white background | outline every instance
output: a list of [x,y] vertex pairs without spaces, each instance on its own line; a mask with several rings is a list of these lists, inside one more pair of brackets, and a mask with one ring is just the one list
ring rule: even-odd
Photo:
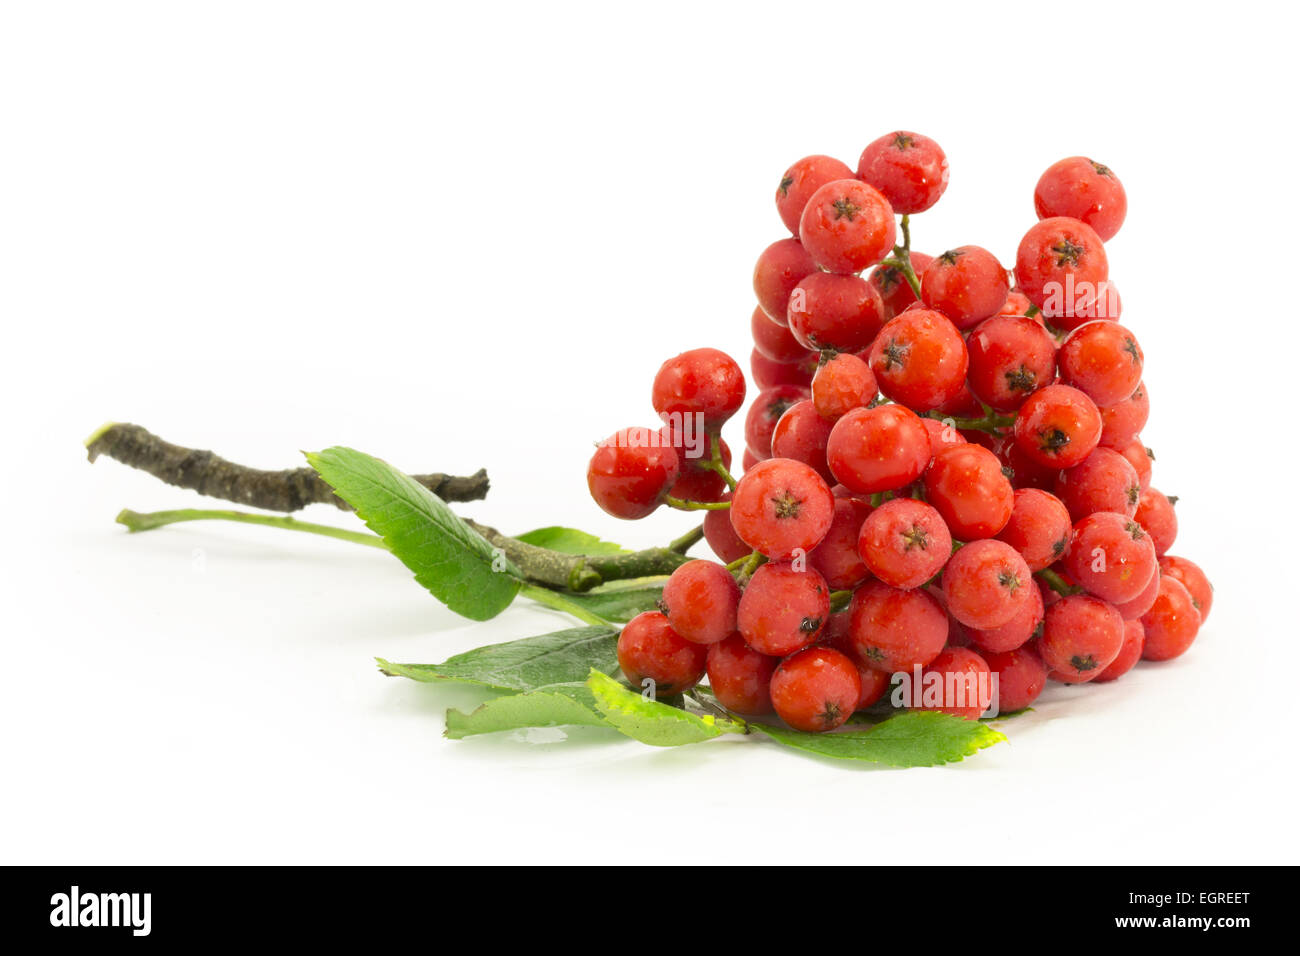
[[[3,656],[0,672],[0,855],[5,863],[467,861],[952,862],[1296,862],[1294,732],[1293,498],[1295,130],[1290,11],[1284,5],[1030,4],[658,4],[643,14],[619,6],[227,3],[5,4],[0,27],[0,253]],[[951,188],[913,227],[920,250],[981,243],[1009,262],[1032,216],[1032,185],[1052,160],[1084,152],[1114,167],[1129,191],[1130,217],[1108,251],[1126,312],[1146,351],[1158,488],[1181,495],[1179,552],[1202,563],[1218,587],[1213,615],[1190,654],[1105,687],[1057,688],[1006,729],[1011,741],[953,768],[886,772],[829,764],[740,738],[662,752],[591,730],[545,744],[502,735],[456,743],[441,738],[443,709],[481,700],[472,689],[418,685],[379,676],[372,657],[433,662],[476,645],[559,629],[568,619],[523,603],[485,626],[448,613],[385,553],[269,529],[207,523],[127,537],[114,514],[204,503],[110,461],[86,465],[80,441],[104,420],[136,421],[169,438],[270,468],[297,464],[297,450],[349,443],[411,470],[491,471],[490,498],[460,510],[510,531],[563,522],[636,546],[665,542],[689,525],[673,513],[628,525],[600,513],[582,480],[592,441],[628,424],[650,424],[649,382],[661,359],[692,346],[722,346],[746,363],[753,258],[783,231],[770,200],[780,173],[798,156],[825,151],[852,163],[866,142],[898,127],[934,135],[951,158]],[[350,518],[319,505],[303,517],[353,526]]]

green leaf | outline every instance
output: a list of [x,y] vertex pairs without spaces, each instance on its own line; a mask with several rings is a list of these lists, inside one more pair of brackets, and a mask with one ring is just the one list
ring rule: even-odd
[[371,530],[380,535],[393,553],[415,574],[416,580],[453,611],[473,620],[488,620],[507,608],[518,592],[522,573],[502,554],[456,516],[441,499],[408,476],[380,460],[348,448],[334,447],[305,455],[310,464],[341,498],[348,502]]
[[699,742],[719,736],[725,732],[739,732],[741,726],[730,721],[720,722],[712,715],[698,716],[662,703],[642,697],[639,693],[629,690],[607,675],[594,671],[588,676],[587,685],[594,697],[596,707],[610,725],[625,735],[652,746],[674,746]]
[[565,598],[602,618],[613,621],[626,622],[642,612],[656,609],[662,596],[663,583],[626,586],[626,582],[615,582],[595,588],[588,592],[574,593],[565,592]]
[[468,714],[456,709],[447,710],[445,736],[451,739],[461,739],[469,736],[530,727],[547,727],[563,725],[608,726],[597,711],[591,691],[582,683],[568,683],[490,700]]
[[580,530],[559,526],[551,526],[530,531],[514,537],[518,540],[536,546],[568,554],[588,555],[624,553],[628,550],[615,543],[604,541],[596,536]]
[[749,727],[787,746],[827,757],[885,764],[896,767],[934,766],[958,761],[998,742],[1007,740],[1004,735],[987,724],[933,711],[908,711],[883,721],[868,731],[835,732],[818,734],[753,723]]
[[511,691],[532,691],[550,685],[584,682],[592,670],[613,674],[618,668],[616,649],[618,633],[612,628],[594,626],[574,628],[509,642],[483,646],[452,657],[440,664],[399,664],[377,659],[382,671],[391,676],[400,676],[419,681],[455,681]]

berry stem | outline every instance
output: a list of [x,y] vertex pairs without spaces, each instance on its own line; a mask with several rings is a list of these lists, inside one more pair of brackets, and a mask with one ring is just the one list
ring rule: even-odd
[[670,542],[667,546],[667,550],[671,551],[684,555],[690,548],[703,539],[704,535],[703,525],[698,525],[686,533]]
[[1036,576],[1047,583],[1054,591],[1063,596],[1069,596],[1081,593],[1086,589],[1068,584],[1059,574],[1048,568],[1035,572]]
[[1002,415],[986,408],[986,414],[979,418],[966,418],[950,416],[938,411],[932,411],[928,413],[928,417],[942,422],[960,430],[980,430],[996,435],[1000,435],[1002,429],[1012,426],[1015,421],[1015,415]]
[[910,260],[910,217],[907,213],[900,217],[900,228],[903,238],[903,243],[894,247],[894,258],[886,259],[882,264],[895,268],[901,272],[911,288],[917,299],[921,299],[921,286]]
[[712,502],[695,501],[666,496],[663,503],[677,510],[688,511],[711,510],[725,510],[730,508],[730,501]]
[[737,582],[742,588],[746,585],[754,573],[766,560],[765,556],[755,549],[747,558],[740,559],[739,572],[736,576]]
[[730,490],[734,491],[738,482],[732,475],[722,460],[721,451],[720,436],[717,432],[710,436],[711,453],[709,461],[701,466],[714,472],[723,478]]
[[125,508],[116,516],[115,521],[125,526],[132,533],[150,530],[176,523],[200,520],[222,520],[275,527],[287,530],[316,534],[387,550],[387,546],[381,537],[367,532],[359,532],[298,520],[288,516],[255,514],[230,510],[206,509],[186,509],[141,513]]

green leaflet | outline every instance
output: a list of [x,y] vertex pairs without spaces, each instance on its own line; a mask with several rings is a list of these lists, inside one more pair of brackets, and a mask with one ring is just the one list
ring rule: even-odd
[[1007,738],[987,724],[933,711],[907,711],[879,723],[870,730],[817,734],[754,723],[749,727],[784,745],[822,756],[884,764],[896,767],[932,766],[958,761]]
[[551,685],[584,682],[592,670],[614,674],[618,668],[616,653],[617,631],[604,627],[579,627],[509,642],[483,646],[452,657],[440,664],[396,664],[377,658],[381,670],[391,676],[401,676],[424,682],[444,680],[464,682],[507,691],[532,691]]
[[516,540],[568,554],[589,555],[626,553],[626,549],[615,543],[604,541],[596,536],[580,530],[559,526],[552,526],[534,530],[515,536]]
[[596,710],[593,695],[584,683],[568,683],[488,701],[468,714],[452,708],[447,711],[445,735],[451,739],[461,739],[470,736],[531,727],[548,727],[564,725],[606,726],[605,721]]
[[306,453],[307,461],[341,498],[351,504],[370,529],[381,536],[392,552],[415,574],[416,580],[453,611],[473,620],[488,620],[507,608],[520,588],[522,573],[503,555],[457,517],[436,495],[387,463],[349,448],[333,447],[317,453]]
[[662,595],[664,579],[659,579],[661,583],[649,584],[625,582],[613,582],[582,593],[565,593],[564,597],[569,601],[607,620],[625,622],[645,611],[656,610]]
[[741,732],[741,725],[727,720],[720,721],[710,715],[701,717],[656,701],[646,699],[636,692],[629,690],[607,675],[593,670],[586,682],[595,699],[595,705],[608,723],[621,733],[651,746],[674,746],[700,742],[719,736],[725,732]]

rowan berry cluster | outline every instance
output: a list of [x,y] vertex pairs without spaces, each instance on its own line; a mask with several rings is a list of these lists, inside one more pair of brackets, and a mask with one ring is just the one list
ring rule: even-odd
[[1169,554],[1178,530],[1174,501],[1150,485],[1153,458],[1140,437],[1149,412],[1142,347],[1125,324],[1104,247],[1126,217],[1126,193],[1112,169],[1084,157],[1065,158],[1043,173],[1033,194],[1038,220],[1021,239],[1012,271],[979,245],[959,245],[932,257],[911,249],[910,217],[934,206],[948,186],[948,162],[937,142],[902,130],[869,143],[855,169],[825,155],[801,158],[779,178],[777,212],[792,235],[766,247],[755,266],[750,369],[757,390],[744,421],[743,476],[734,480],[720,429],[744,404],[745,378],[735,360],[715,349],[692,350],[667,361],[653,381],[653,407],[667,422],[662,429],[626,429],[598,447],[588,470],[589,490],[604,510],[623,518],[641,518],[661,505],[705,512],[704,534],[718,561],[694,560],[677,568],[664,587],[662,608],[631,620],[618,641],[619,664],[633,685],[653,683],[659,695],[681,693],[706,678],[717,701],[739,715],[775,713],[796,730],[829,731],[882,698],[895,675],[936,676],[937,695],[917,693],[910,705],[976,718],[995,700],[1002,713],[1028,707],[1048,684],[1115,680],[1141,660],[1163,661],[1186,652],[1210,610],[1213,590],[1197,564]]

